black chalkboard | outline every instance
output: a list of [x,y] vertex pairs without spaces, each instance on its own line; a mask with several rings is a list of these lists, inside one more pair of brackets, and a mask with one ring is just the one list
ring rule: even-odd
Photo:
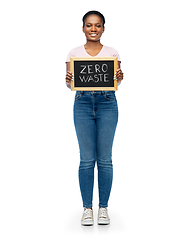
[[117,69],[117,57],[111,57],[109,58],[71,58],[71,69],[70,69],[74,76],[74,80],[72,81],[71,88],[73,90],[82,90],[86,91],[95,90],[113,90],[111,91],[117,90],[117,82],[118,81],[114,80],[114,75]]

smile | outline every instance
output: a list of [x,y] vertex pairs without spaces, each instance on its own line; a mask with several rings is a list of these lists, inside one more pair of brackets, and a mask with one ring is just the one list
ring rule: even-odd
[[98,35],[99,34],[93,33],[88,35],[90,35],[90,36],[94,37]]

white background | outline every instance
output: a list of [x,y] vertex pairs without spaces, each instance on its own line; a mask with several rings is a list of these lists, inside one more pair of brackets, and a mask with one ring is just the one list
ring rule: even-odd
[[[2,0],[0,4],[0,165],[0,240],[20,239],[50,240],[69,239],[76,236],[85,239],[93,239],[113,238],[118,235],[127,240],[187,239],[187,103],[187,9],[183,0],[155,0],[99,1],[75,0],[69,1],[51,0],[14,1]],[[85,44],[85,38],[82,32],[82,17],[88,10],[100,10],[106,18],[106,28],[102,38],[102,43],[115,48],[120,53],[124,78],[117,94],[120,115],[113,149],[114,181],[109,206],[111,226],[81,227],[82,204],[78,181],[79,151],[73,123],[73,108],[74,94],[65,85],[65,59],[72,48]],[[97,181],[95,181],[94,198],[94,213],[96,219],[98,202]]]

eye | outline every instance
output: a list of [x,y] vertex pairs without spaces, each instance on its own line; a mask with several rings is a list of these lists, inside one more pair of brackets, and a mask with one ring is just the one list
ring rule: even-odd
[[102,27],[100,26],[102,25],[97,25],[98,28]]
[[87,24],[86,27],[91,27],[91,25],[89,24]]

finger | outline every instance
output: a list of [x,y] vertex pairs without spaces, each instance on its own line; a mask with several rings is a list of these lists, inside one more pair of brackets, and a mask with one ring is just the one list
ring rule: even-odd
[[71,78],[72,78],[72,76],[73,74],[68,72],[66,75],[67,76]]
[[117,73],[116,71],[116,75],[117,77],[122,75],[123,74],[122,71],[118,71]]
[[117,69],[116,73],[119,73],[123,71],[121,69]]
[[67,72],[66,77],[66,81],[69,82],[73,81],[74,79],[74,77],[72,73],[71,72]]
[[117,76],[123,76],[123,72],[121,70],[117,72],[116,75]]
[[123,79],[123,75],[118,76],[116,77],[118,81],[124,80]]
[[118,75],[116,76],[117,80],[123,79],[123,75]]
[[119,83],[123,78],[123,73],[121,69],[120,68],[116,70],[118,71],[115,72],[114,80],[117,80]]
[[122,72],[123,71],[119,68],[120,69],[117,69],[116,73]]

